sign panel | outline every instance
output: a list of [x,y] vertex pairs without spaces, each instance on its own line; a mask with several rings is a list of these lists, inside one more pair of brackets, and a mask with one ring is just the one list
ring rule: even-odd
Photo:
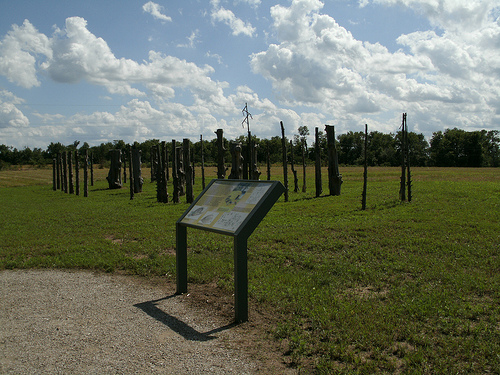
[[207,230],[222,232],[229,234],[235,234],[245,221],[249,219],[251,216],[265,200],[272,187],[277,182],[268,181],[224,180],[213,180],[210,184],[185,213],[179,221],[181,224]]

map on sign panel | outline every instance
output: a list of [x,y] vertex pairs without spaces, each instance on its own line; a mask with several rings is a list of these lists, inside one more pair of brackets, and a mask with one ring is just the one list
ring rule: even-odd
[[233,233],[237,230],[260,201],[273,183],[226,180],[224,181],[215,181],[199,199],[194,204],[181,220],[182,224]]

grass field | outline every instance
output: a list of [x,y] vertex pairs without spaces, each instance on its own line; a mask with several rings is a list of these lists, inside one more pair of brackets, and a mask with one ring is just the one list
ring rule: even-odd
[[[343,175],[342,195],[314,198],[314,169],[308,168],[308,193],[290,193],[290,203],[281,198],[249,239],[249,294],[253,301],[273,312],[277,320],[273,335],[286,349],[285,355],[306,373],[409,373],[413,374],[500,373],[500,169],[459,169],[413,168],[413,201],[401,204],[398,199],[400,170],[396,168],[369,168],[367,210],[361,211],[362,168],[340,168]],[[43,267],[80,268],[175,278],[175,222],[188,206],[183,199],[179,205],[156,203],[155,188],[146,172],[144,190],[130,201],[128,187],[118,190],[107,190],[106,170],[96,170],[96,182],[86,197],[71,195],[52,190],[51,169],[26,169],[0,172],[0,269]],[[214,283],[230,293],[233,287],[233,243],[230,237],[200,231],[188,230],[188,270],[190,283]],[[272,171],[273,178],[282,179],[280,167]],[[327,173],[323,170],[323,191],[327,193]],[[215,167],[206,171],[208,181],[215,176]],[[201,191],[198,169],[195,196]]]

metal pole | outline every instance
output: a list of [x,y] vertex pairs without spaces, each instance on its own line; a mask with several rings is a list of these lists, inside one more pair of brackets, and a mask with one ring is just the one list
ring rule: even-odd
[[177,273],[176,277],[177,281],[177,289],[176,293],[179,294],[187,293],[187,228],[183,226],[176,222],[176,267]]
[[247,254],[247,237],[243,236],[234,236],[234,275],[235,309],[235,322],[238,323],[248,321],[248,277]]

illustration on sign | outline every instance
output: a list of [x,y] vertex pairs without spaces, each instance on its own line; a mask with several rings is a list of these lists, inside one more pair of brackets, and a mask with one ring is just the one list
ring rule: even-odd
[[235,232],[249,215],[272,185],[272,183],[251,183],[253,182],[226,183],[223,181],[216,181],[210,187],[189,211],[184,217],[181,222],[190,225],[230,232]]

